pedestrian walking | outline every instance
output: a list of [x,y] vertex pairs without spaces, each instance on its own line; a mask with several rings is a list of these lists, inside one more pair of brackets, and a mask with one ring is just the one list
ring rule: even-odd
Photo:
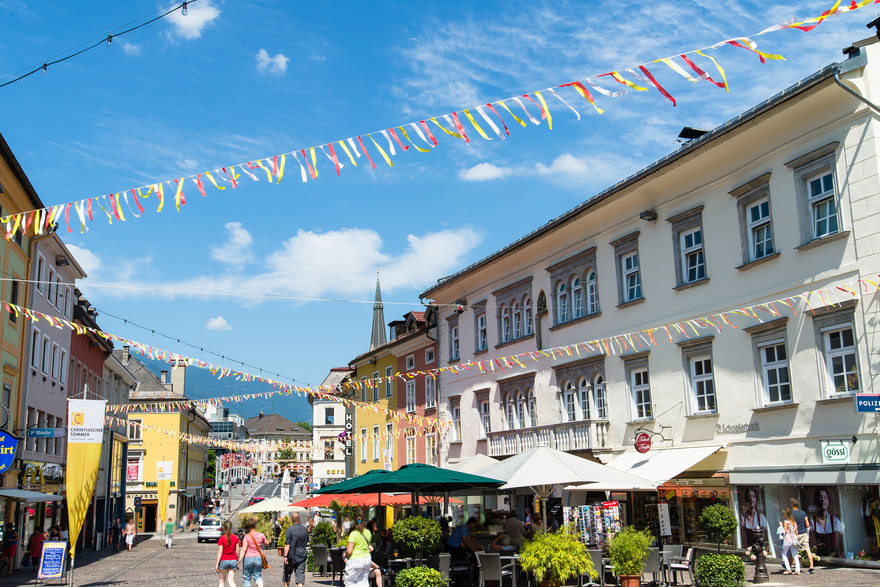
[[29,539],[28,548],[28,554],[30,558],[30,562],[33,570],[36,571],[39,564],[40,554],[41,556],[43,542],[45,541],[45,536],[42,529],[38,525]]
[[7,564],[7,576],[12,574],[12,570],[14,566],[17,551],[18,535],[12,523],[8,522],[5,526],[5,531],[3,539],[3,550],[2,561]]
[[308,532],[301,522],[299,513],[295,512],[290,515],[291,522],[285,533],[285,541],[284,554],[285,560],[283,572],[283,579],[284,587],[289,587],[291,576],[297,587],[304,587],[307,554],[308,536]]
[[111,541],[113,552],[118,552],[119,548],[120,538],[121,532],[122,534],[122,529],[119,518],[116,518],[110,529],[110,533]]
[[238,567],[239,549],[241,544],[238,538],[232,531],[232,525],[229,521],[225,521],[222,525],[223,534],[218,540],[218,548],[216,569],[219,576],[219,583],[218,587],[235,587],[234,577],[235,571]]
[[173,539],[174,527],[174,523],[173,519],[169,517],[165,525],[165,545],[166,549],[170,549]]
[[354,529],[349,533],[347,548],[345,555],[347,560],[344,575],[345,587],[369,587],[369,577],[372,573],[375,578],[377,587],[382,587],[382,579],[381,570],[372,562],[370,553],[373,549],[370,543],[371,539],[370,531],[365,530],[363,516],[357,516]]
[[134,541],[136,531],[134,522],[130,519],[126,524],[124,532],[125,534],[125,542],[127,551],[131,551]]
[[[800,560],[798,552],[797,525],[792,515],[792,509],[785,509],[783,512],[783,520],[784,534],[782,554],[783,563],[785,568],[783,575],[800,574]],[[792,574],[789,558],[789,554],[793,555],[795,563],[795,572]]]
[[239,560],[241,564],[243,573],[243,587],[251,587],[252,583],[259,587],[263,587],[263,582],[262,575],[264,554],[262,554],[261,545],[269,546],[270,543],[266,537],[255,529],[256,523],[253,518],[248,518],[244,527],[246,534],[242,541],[242,548],[240,549]]
[[182,533],[185,531],[187,519],[185,515],[180,517],[179,526],[180,533]]
[[798,546],[799,550],[806,550],[809,566],[808,573],[814,573],[814,561],[812,552],[809,542],[809,534],[812,529],[810,520],[806,513],[799,508],[799,501],[795,498],[791,498],[790,502],[793,520],[796,522]]

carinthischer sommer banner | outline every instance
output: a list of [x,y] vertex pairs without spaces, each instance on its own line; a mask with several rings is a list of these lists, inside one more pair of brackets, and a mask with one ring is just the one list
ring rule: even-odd
[[69,399],[68,404],[67,464],[67,501],[71,550],[71,558],[75,557],[75,546],[91,501],[100,465],[106,406],[106,400],[89,400]]

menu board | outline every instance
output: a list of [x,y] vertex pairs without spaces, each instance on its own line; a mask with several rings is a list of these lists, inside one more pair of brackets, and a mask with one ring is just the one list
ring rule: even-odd
[[48,541],[43,543],[38,570],[38,579],[61,578],[64,574],[67,555],[67,542],[56,541],[58,542]]

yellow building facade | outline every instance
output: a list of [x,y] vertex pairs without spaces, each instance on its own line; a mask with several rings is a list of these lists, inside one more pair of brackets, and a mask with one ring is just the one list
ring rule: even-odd
[[[360,384],[360,389],[354,389],[355,399],[376,406],[378,410],[358,407],[354,409],[354,425],[353,429],[354,445],[355,474],[359,475],[373,469],[396,469],[401,462],[395,450],[397,444],[393,435],[398,425],[386,410],[397,411],[397,386],[393,376],[396,371],[397,358],[391,351],[389,343],[357,358],[354,363],[356,379]],[[374,383],[378,378],[391,376],[390,380]]]

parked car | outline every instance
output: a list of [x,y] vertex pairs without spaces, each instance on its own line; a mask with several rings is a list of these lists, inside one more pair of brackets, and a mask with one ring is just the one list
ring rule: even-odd
[[217,517],[207,517],[202,520],[199,526],[197,537],[199,543],[212,540],[217,541],[222,536],[221,519]]
[[256,497],[251,497],[248,504],[250,506],[265,500],[267,498],[263,497],[255,496]]

